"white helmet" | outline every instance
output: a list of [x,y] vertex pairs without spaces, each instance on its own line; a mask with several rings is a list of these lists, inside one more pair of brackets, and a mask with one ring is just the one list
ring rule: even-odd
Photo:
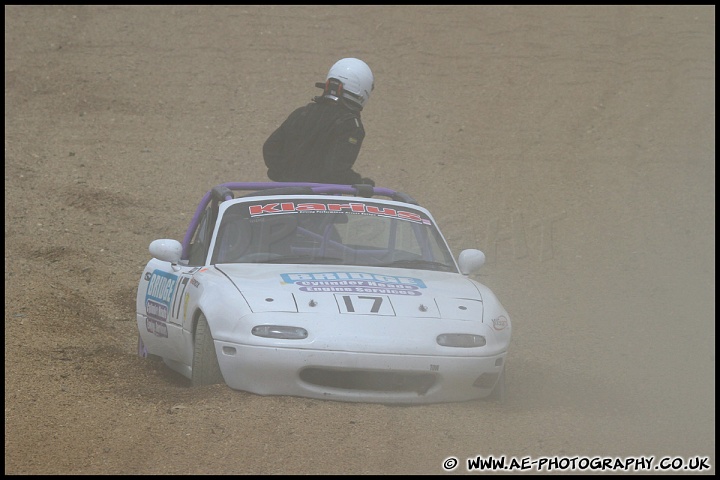
[[367,102],[374,87],[374,77],[372,71],[366,63],[356,58],[343,58],[335,63],[330,69],[326,78],[326,83],[331,79],[336,79],[343,83],[342,95],[345,99],[349,100],[363,107]]

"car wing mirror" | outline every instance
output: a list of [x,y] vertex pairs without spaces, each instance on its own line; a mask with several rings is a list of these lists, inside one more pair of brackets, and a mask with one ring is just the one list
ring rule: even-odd
[[169,262],[174,265],[179,263],[183,250],[182,245],[179,241],[172,239],[159,239],[152,242],[149,247],[149,252],[153,257],[163,261]]
[[477,271],[485,264],[485,255],[482,251],[475,249],[466,249],[459,254],[458,261],[461,273],[465,275],[468,275]]

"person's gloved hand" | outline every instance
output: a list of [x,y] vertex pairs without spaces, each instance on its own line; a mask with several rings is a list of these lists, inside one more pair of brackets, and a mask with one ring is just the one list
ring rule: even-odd
[[363,177],[360,182],[362,184],[369,185],[374,187],[375,186],[375,182],[372,179]]

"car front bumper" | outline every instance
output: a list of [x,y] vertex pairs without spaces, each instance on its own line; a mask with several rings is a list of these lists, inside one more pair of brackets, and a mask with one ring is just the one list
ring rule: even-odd
[[341,401],[398,404],[422,404],[473,400],[489,396],[502,371],[506,352],[487,357],[463,357],[383,354],[241,345],[215,340],[220,368],[228,387],[263,395],[287,395]]

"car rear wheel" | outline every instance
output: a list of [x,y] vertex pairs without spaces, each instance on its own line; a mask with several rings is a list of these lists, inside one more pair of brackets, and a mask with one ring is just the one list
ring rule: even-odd
[[215,346],[206,317],[202,313],[198,320],[195,334],[194,351],[192,365],[191,382],[193,386],[199,386],[216,384],[224,382],[219,366]]

